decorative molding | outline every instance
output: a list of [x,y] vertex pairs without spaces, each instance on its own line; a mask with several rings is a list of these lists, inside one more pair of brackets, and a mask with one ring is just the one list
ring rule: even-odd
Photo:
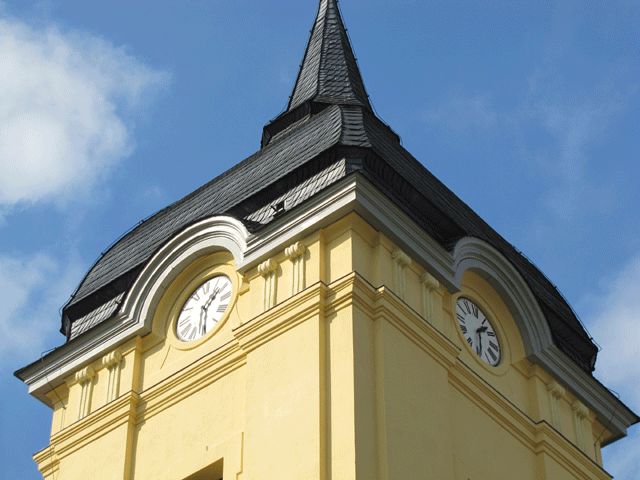
[[327,226],[351,212],[356,212],[376,229],[382,232],[411,257],[413,261],[431,269],[444,286],[454,292],[457,291],[452,255],[441,246],[398,207],[360,174],[353,174],[329,187],[319,194],[306,201],[304,205],[284,215],[261,230],[260,235],[249,238],[244,260],[238,269],[245,271],[256,266],[265,257],[276,255],[281,249],[283,244],[294,242],[307,234]]
[[573,417],[576,439],[576,444],[581,450],[586,451],[588,446],[585,429],[585,422],[589,415],[589,411],[585,405],[578,400],[575,400],[572,405]]
[[439,314],[437,319],[436,317],[437,307],[436,303],[437,299],[441,300],[442,294],[440,291],[440,282],[432,275],[428,272],[425,272],[421,278],[421,283],[422,287],[421,292],[421,305],[422,309],[421,314],[428,322],[439,328],[442,326],[440,321]]
[[406,296],[406,268],[410,266],[412,262],[411,258],[400,249],[397,249],[392,252],[394,279],[394,285],[398,296],[404,300]]
[[115,401],[96,410],[86,417],[51,436],[51,446],[55,448],[56,453],[61,460],[74,453],[103,436],[111,430],[131,423],[135,420],[136,410],[139,400],[138,394],[130,391]]
[[50,445],[33,455],[33,459],[44,479],[56,479],[59,471],[60,460],[53,445]]
[[106,404],[118,398],[119,393],[120,379],[120,366],[122,359],[121,353],[117,350],[116,350],[102,358],[102,365],[106,368],[108,372],[106,396]]
[[272,259],[268,259],[262,263],[258,266],[258,273],[263,276],[265,276],[276,271],[279,265],[276,261]]
[[626,435],[627,428],[640,420],[632,411],[595,379],[580,369],[577,365],[555,346],[548,323],[528,285],[515,268],[504,256],[488,243],[473,237],[465,237],[456,244],[454,251],[454,265],[456,284],[460,286],[464,273],[470,270],[480,274],[496,289],[509,308],[522,336],[527,356],[531,362],[538,364],[568,388],[595,413],[600,423],[610,431],[614,439]]
[[411,265],[412,261],[410,257],[400,249],[396,249],[392,254],[392,257],[397,264],[403,267],[406,267]]
[[289,260],[293,260],[302,256],[306,253],[307,249],[305,245],[301,242],[297,242],[290,246],[285,249],[285,255]]
[[428,272],[426,272],[422,275],[421,280],[422,283],[428,291],[432,291],[436,290],[440,288],[440,282]]
[[90,365],[75,373],[74,378],[77,384],[79,384],[81,389],[78,409],[78,420],[80,420],[87,416],[90,412],[93,389],[93,380],[95,376],[95,371]]
[[263,309],[266,311],[274,307],[277,303],[277,276],[278,264],[274,259],[269,259],[262,263],[258,267],[258,273],[265,279],[263,302]]
[[122,354],[118,350],[114,350],[114,351],[107,355],[103,357],[102,362],[102,366],[105,368],[110,369],[120,364],[122,359]]
[[95,371],[90,365],[77,372],[74,376],[75,383],[83,384],[91,382],[95,376]]
[[[553,344],[535,357],[533,361],[539,364],[569,388],[573,394],[581,400],[589,409],[595,413],[598,420],[612,435],[611,442],[626,435],[628,428],[638,422],[638,417],[605,387],[595,379],[587,374],[582,370]],[[609,443],[603,443],[604,447]]]
[[452,386],[464,394],[470,400],[498,423],[518,441],[532,450],[541,453],[546,453],[570,472],[576,478],[610,480],[610,477],[594,459],[570,443],[558,432],[544,421],[538,423],[495,390],[487,387],[483,380],[462,362],[459,362],[449,370],[449,381]]
[[224,250],[232,253],[241,274],[257,266],[265,259],[278,254],[285,247],[311,233],[327,226],[351,212],[356,212],[375,228],[385,234],[417,263],[429,270],[445,289],[452,293],[459,291],[460,282],[465,270],[478,271],[494,285],[506,301],[522,333],[529,360],[540,365],[565,385],[591,410],[615,438],[625,435],[628,427],[638,421],[637,416],[596,380],[581,370],[553,344],[546,320],[528,286],[510,263],[491,246],[476,238],[465,238],[459,241],[452,255],[443,248],[397,206],[361,175],[356,172],[322,191],[291,212],[287,213],[262,229],[259,235],[251,236],[239,221],[229,217],[216,217],[199,222],[176,235],[149,261],[127,296],[118,316],[101,324],[16,373],[29,387],[29,392],[46,404],[52,403],[45,393],[59,385],[76,370],[82,368],[127,340],[150,331],[151,315],[168,284],[185,265],[204,254]]
[[327,288],[324,283],[315,283],[299,295],[290,298],[279,304],[274,308],[256,317],[251,321],[235,328],[234,335],[243,353],[247,354],[302,323],[312,319],[318,319],[323,306]]
[[176,235],[149,261],[125,299],[120,313],[115,317],[100,324],[76,339],[58,348],[44,357],[17,372],[18,377],[28,385],[29,392],[44,403],[50,405],[46,392],[62,383],[76,370],[90,363],[129,339],[147,334],[150,330],[151,315],[163,293],[175,275],[198,256],[221,250],[233,253],[239,273],[243,274],[270,256],[276,255],[284,246],[331,224],[351,212],[356,212],[373,226],[387,235],[424,266],[429,266],[445,287],[456,290],[451,255],[445,250],[365,178],[356,173],[334,184],[308,200],[293,212],[284,215],[262,229],[259,235],[251,236],[241,222],[229,217],[214,217],[195,224]]
[[566,394],[566,390],[557,382],[553,381],[547,385],[547,389],[550,394],[549,403],[551,418],[551,423],[558,432],[562,432],[562,428],[560,412],[560,401],[564,398]]
[[581,419],[585,419],[589,417],[589,411],[585,405],[581,402],[579,400],[575,400],[572,405],[572,409],[577,417]]
[[307,248],[302,242],[296,242],[285,250],[285,256],[292,262],[292,277],[291,296],[295,295],[305,289],[306,278],[305,273],[305,256]]
[[47,405],[51,404],[45,393],[64,382],[66,377],[132,338],[145,335],[151,330],[152,313],[155,309],[166,288],[177,274],[197,258],[218,251],[227,251],[232,254],[238,266],[243,262],[249,233],[241,222],[231,217],[212,217],[191,226],[179,233],[163,246],[146,265],[126,297],[119,314],[113,318],[100,324],[76,339],[63,345],[46,356],[17,372],[18,377],[28,385],[30,393]]
[[499,252],[485,241],[472,237],[465,237],[456,244],[454,251],[454,262],[456,283],[460,286],[465,272],[470,271],[477,273],[487,280],[498,292],[509,308],[516,322],[523,339],[527,355],[531,357],[553,344],[552,335],[545,317],[535,297],[522,277],[512,264]]
[[181,271],[197,259],[209,254],[221,251],[226,251],[232,254],[236,264],[241,264],[244,258],[249,233],[241,222],[231,217],[213,217],[195,224],[179,233],[163,246],[157,254],[147,264],[134,283],[126,297],[121,308],[121,314],[127,318],[137,319],[137,325],[144,328],[143,332],[148,333],[151,328],[153,313],[166,288]]
[[162,379],[156,384],[140,394],[140,402],[144,404],[144,409],[139,409],[136,413],[135,423],[143,423],[217,381],[232,372],[246,365],[246,356],[236,341],[231,341],[202,358],[202,361],[191,365],[178,375],[171,375]]

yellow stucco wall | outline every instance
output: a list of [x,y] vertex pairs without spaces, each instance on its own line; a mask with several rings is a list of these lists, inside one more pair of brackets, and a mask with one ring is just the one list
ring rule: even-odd
[[[243,275],[237,274],[230,254],[205,255],[179,274],[167,288],[153,316],[152,333],[123,344],[108,358],[98,360],[49,395],[54,405],[51,445],[34,456],[44,476],[55,480],[90,479],[218,480],[223,474],[226,479],[365,479],[520,480],[609,479],[600,466],[599,437],[603,429],[591,414],[547,373],[527,360],[518,328],[505,303],[486,280],[470,271],[464,275],[461,292],[455,295],[434,284],[426,269],[354,213],[301,241],[303,254],[302,289],[295,289],[293,261],[282,251],[271,258],[275,271],[275,305],[269,305],[264,293],[269,281],[257,267]],[[233,280],[236,299],[216,330],[197,343],[185,346],[174,337],[175,321],[183,302],[200,283],[222,272]],[[503,362],[495,369],[482,364],[466,345],[454,320],[454,306],[458,294],[471,298],[491,317],[503,347]],[[83,401],[90,407],[81,415]]]

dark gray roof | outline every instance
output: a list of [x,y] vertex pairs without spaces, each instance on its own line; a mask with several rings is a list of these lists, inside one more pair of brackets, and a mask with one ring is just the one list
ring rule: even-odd
[[218,214],[227,214],[244,220],[249,229],[258,230],[274,218],[274,206],[284,203],[285,210],[290,210],[321,190],[356,171],[365,176],[378,188],[395,202],[445,248],[451,249],[461,237],[474,236],[489,242],[512,262],[532,289],[548,321],[556,344],[585,371],[592,372],[598,350],[564,298],[545,276],[401,146],[399,137],[371,111],[335,0],[322,0],[321,5],[289,109],[265,127],[261,150],[196,191],[153,216],[123,237],[100,258],[88,273],[64,310],[63,328],[70,340],[105,319],[105,312],[116,313],[119,300],[128,290],[142,267],[161,246],[178,232],[201,219]]
[[91,311],[82,317],[77,319],[72,323],[69,337],[72,339],[80,335],[112,317],[118,310],[121,303],[125,296],[125,292],[122,292],[113,298],[105,303],[102,304],[97,308]]
[[337,4],[337,0],[321,0],[318,15],[313,27],[304,58],[294,90],[290,100],[288,110],[291,110],[310,100],[344,104],[357,104],[371,109],[362,78],[343,22]]
[[223,213],[297,167],[316,157],[325,150],[339,142],[341,133],[341,109],[335,106],[319,113],[223,174],[184,198],[158,213],[131,231],[106,252],[88,273],[75,293],[71,303],[75,303],[103,287],[146,260],[168,237],[201,218]]

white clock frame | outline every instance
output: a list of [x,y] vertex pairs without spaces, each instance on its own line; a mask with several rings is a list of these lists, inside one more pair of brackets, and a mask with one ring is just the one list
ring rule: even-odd
[[[478,365],[484,370],[496,376],[501,376],[507,373],[512,364],[511,349],[510,341],[506,334],[499,315],[498,316],[489,303],[484,300],[481,295],[472,288],[464,288],[461,292],[452,296],[451,301],[453,327],[456,331],[462,347],[474,361]],[[491,323],[492,326],[500,345],[501,357],[499,363],[495,365],[490,364],[478,357],[475,350],[470,347],[461,329],[456,315],[457,303],[460,298],[465,298],[471,301],[478,306]]]
[[193,291],[181,309],[176,322],[176,335],[182,342],[189,343],[199,340],[215,329],[230,307],[233,294],[233,283],[227,275],[220,274],[205,281]]
[[[166,335],[172,346],[180,350],[192,350],[206,343],[219,332],[227,322],[235,307],[242,283],[241,277],[232,264],[220,260],[224,258],[217,253],[208,258],[208,263],[190,274],[188,280],[171,301],[167,322]],[[177,326],[184,307],[194,292],[213,279],[223,276],[227,277],[231,284],[231,295],[226,308],[213,328],[200,337],[192,341],[185,341],[177,334]],[[185,271],[189,270],[188,266]]]

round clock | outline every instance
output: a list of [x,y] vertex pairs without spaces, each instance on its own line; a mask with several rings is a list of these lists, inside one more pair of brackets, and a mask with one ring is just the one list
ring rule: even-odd
[[182,342],[191,342],[202,338],[214,328],[224,315],[230,303],[233,291],[233,286],[230,278],[224,275],[219,275],[205,282],[194,291],[184,305],[179,315],[176,326],[176,335]]
[[465,339],[469,346],[482,361],[492,366],[496,366],[500,363],[501,357],[501,346],[493,326],[481,309],[471,300],[462,297],[458,299],[456,307],[456,315],[460,329]]

